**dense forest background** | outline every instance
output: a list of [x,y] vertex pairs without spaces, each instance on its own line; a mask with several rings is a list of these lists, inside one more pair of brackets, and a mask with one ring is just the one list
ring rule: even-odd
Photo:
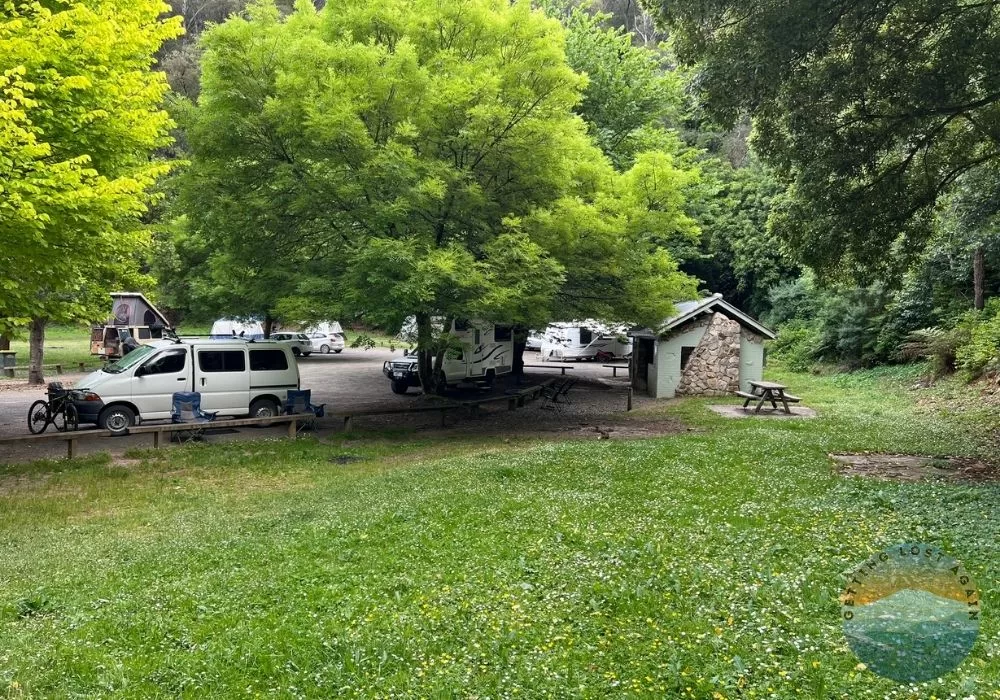
[[[303,88],[293,100],[279,80],[313,80],[301,64],[314,48],[330,61],[342,61],[318,40],[334,21],[321,0],[284,0],[247,6],[247,0],[169,0],[171,23],[156,44],[153,67],[165,72],[172,141],[157,142],[156,161],[170,167],[141,223],[152,239],[138,248],[137,273],[118,278],[152,292],[174,322],[204,322],[222,316],[306,320],[332,317],[392,329],[407,301],[426,294],[445,315],[488,297],[489,313],[507,312],[525,327],[573,314],[642,319],[657,312],[650,298],[718,292],[781,331],[771,353],[799,370],[824,362],[850,368],[930,358],[937,373],[959,369],[971,377],[997,371],[1000,342],[1000,124],[994,59],[998,52],[995,3],[964,5],[954,0],[905,0],[866,14],[851,4],[762,3],[745,13],[732,1],[536,0],[533,4],[564,27],[566,64],[588,80],[578,99],[570,89],[561,99],[581,121],[590,143],[575,138],[577,125],[552,111],[545,126],[564,140],[545,142],[533,160],[524,141],[510,141],[495,172],[434,211],[419,208],[441,196],[429,182],[456,182],[471,173],[456,155],[455,172],[430,174],[428,162],[401,160],[415,183],[405,194],[381,175],[353,184],[317,174],[320,163],[331,173],[339,159],[358,157],[356,174],[393,155],[391,143],[332,138],[343,105]],[[392,25],[392,2],[377,7],[348,1],[341,31],[367,11],[366,26]],[[390,102],[405,86],[391,85],[377,62],[350,68]],[[406,234],[456,241],[419,260],[399,244]],[[67,290],[44,316],[50,321],[78,319],[98,301],[66,307]],[[380,231],[346,256],[343,241],[377,219]],[[40,311],[11,316],[3,331],[17,333]],[[421,215],[435,224],[425,232],[400,232]],[[465,99],[456,82],[439,86],[443,99]],[[285,127],[326,118],[325,132]],[[522,65],[532,84],[558,78]],[[435,14],[442,8],[416,3],[406,12]],[[343,93],[363,102],[356,84],[343,83]],[[545,153],[566,172],[545,171]],[[410,127],[403,119],[393,127],[405,135]],[[395,204],[408,198],[407,217]],[[129,266],[119,260],[108,275]]]

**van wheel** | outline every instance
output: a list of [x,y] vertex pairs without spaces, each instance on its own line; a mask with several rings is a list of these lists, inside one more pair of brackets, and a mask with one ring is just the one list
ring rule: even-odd
[[340,354],[342,351],[342,349],[336,349],[338,350],[334,350],[335,355],[336,354]]
[[408,383],[404,381],[400,380],[391,380],[391,389],[393,393],[402,395],[407,393],[408,389]]
[[100,414],[98,420],[98,425],[103,429],[111,431],[116,436],[124,435],[128,433],[128,429],[135,424],[136,415],[129,407],[121,405],[105,408]]
[[[256,399],[250,405],[250,418],[270,418],[279,415],[278,406],[273,400],[267,399]],[[268,427],[272,424],[269,422],[262,422],[258,427]]]
[[311,352],[304,352],[303,355],[305,357],[309,357],[311,354]]
[[321,353],[326,354],[330,354],[331,350],[330,346],[326,344],[323,344],[320,349]]

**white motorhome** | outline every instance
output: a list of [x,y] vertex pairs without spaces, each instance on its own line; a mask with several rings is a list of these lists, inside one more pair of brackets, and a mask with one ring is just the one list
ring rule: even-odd
[[542,361],[594,360],[607,361],[627,357],[631,354],[632,346],[631,340],[626,335],[626,327],[612,327],[593,320],[560,322],[550,324],[546,329],[540,352]]
[[[456,348],[447,352],[442,364],[445,386],[454,386],[464,382],[491,385],[497,376],[511,373],[513,360],[513,327],[509,325],[459,319],[453,323],[450,333],[461,345],[461,349]],[[399,394],[405,393],[410,386],[420,386],[417,357],[414,353],[384,363],[383,372],[390,380],[392,392]]]
[[96,423],[102,428],[123,434],[133,425],[141,421],[170,418],[173,393],[199,391],[203,410],[229,416],[269,417],[279,415],[289,390],[299,389],[300,381],[296,360],[287,344],[267,341],[192,339],[181,338],[141,346],[118,360],[76,382],[72,395],[81,423]]

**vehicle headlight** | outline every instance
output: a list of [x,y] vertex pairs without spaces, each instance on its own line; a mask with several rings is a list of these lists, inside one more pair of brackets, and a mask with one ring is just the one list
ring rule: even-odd
[[101,401],[100,396],[93,392],[86,390],[74,390],[70,393],[74,400],[87,401]]

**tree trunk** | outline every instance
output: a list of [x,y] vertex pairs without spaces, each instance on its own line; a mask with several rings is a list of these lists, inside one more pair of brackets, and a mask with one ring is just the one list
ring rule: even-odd
[[524,355],[527,339],[530,332],[528,328],[521,326],[516,326],[512,329],[513,337],[512,373],[516,381],[520,381],[524,373]]
[[433,333],[430,314],[418,313],[416,317],[417,331],[417,345],[418,371],[422,390],[426,395],[434,392],[433,369]]
[[265,339],[269,339],[271,335],[275,319],[269,315],[265,315],[264,319],[263,328],[263,334]]
[[976,249],[974,254],[973,269],[974,303],[974,309],[979,310],[984,309],[985,303],[985,296],[984,292],[985,280],[984,246],[980,245]]
[[28,382],[32,385],[40,385],[45,383],[45,380],[42,367],[43,363],[45,331],[46,321],[43,319],[32,319],[30,326],[29,351],[29,367]]

